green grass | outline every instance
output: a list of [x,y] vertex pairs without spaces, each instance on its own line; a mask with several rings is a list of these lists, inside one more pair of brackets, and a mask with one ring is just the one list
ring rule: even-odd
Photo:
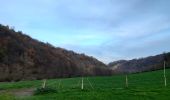
[[[19,97],[15,97],[16,100],[170,100],[170,70],[169,68],[166,72],[167,78],[167,86],[165,89],[164,85],[163,74],[163,70],[134,74],[128,75],[129,86],[127,89],[125,86],[125,76],[123,75],[108,76],[102,77],[88,77],[89,80],[94,88],[95,89],[91,88],[91,87],[86,78],[85,76],[84,80],[84,90],[82,90],[80,85],[81,77],[75,78],[54,79],[47,80],[47,87],[49,87],[57,90],[57,92],[51,92],[46,94],[42,94],[30,96]],[[35,80],[37,81],[25,81],[9,83],[10,82],[4,83],[0,83],[0,90],[5,90],[9,91],[14,89],[31,88],[40,88],[43,81],[39,80]],[[5,94],[0,93],[0,100],[5,100],[7,99],[3,99]],[[9,97],[11,97],[10,94]]]

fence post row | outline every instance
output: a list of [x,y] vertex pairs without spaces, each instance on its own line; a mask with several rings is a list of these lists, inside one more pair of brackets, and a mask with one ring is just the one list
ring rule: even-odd
[[[167,84],[166,71],[166,59],[164,59],[164,70],[163,68],[164,76],[163,74],[164,78],[164,85],[166,88]],[[80,82],[81,85],[81,90],[85,89],[84,88],[84,77],[82,77],[81,80],[78,81],[78,87]],[[128,89],[129,85],[128,80],[128,76],[126,73],[125,78],[125,85]],[[46,81],[48,80],[44,79],[42,84],[42,88],[45,88],[46,86]],[[92,89],[94,89],[94,88],[88,78],[86,78],[88,82]],[[61,82],[61,80],[59,80],[58,88],[59,86],[60,88]]]

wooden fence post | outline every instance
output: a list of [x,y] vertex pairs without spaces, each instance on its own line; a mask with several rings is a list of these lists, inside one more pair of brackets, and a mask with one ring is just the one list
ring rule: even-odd
[[45,88],[46,86],[46,79],[43,80],[42,88]]
[[83,78],[82,76],[82,80],[81,89],[83,90],[84,89]]
[[165,88],[167,86],[166,73],[166,61],[164,61],[164,82]]
[[126,74],[126,87],[128,87],[128,76]]

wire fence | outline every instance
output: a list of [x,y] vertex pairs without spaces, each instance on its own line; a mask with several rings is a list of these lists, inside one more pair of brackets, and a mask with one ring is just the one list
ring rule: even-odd
[[[46,85],[47,87],[51,87],[59,89],[82,89],[80,90],[86,89],[90,90],[101,89],[115,89],[132,88],[152,88],[157,88],[168,87],[170,84],[168,83],[170,80],[170,69],[167,73],[166,78],[166,86],[165,84],[164,71],[161,70],[159,71],[149,73],[147,72],[143,74],[143,73],[136,74],[118,75],[113,76],[97,77],[84,77],[74,78],[58,79],[54,80],[46,81]],[[42,84],[44,82],[43,80]]]
[[[82,90],[86,89],[90,90],[94,90],[101,89],[99,90],[106,89],[115,89],[134,88],[157,88],[170,87],[170,69],[167,69],[166,73],[164,75],[164,71],[164,70],[155,71],[151,72],[147,72],[135,74],[119,75],[110,76],[106,76],[98,77],[99,76],[93,77],[89,77],[65,78],[56,79],[42,80],[27,81],[15,82],[4,82],[0,83],[0,90],[6,89],[25,88],[43,88],[47,87],[54,88],[60,90],[78,90],[76,89]],[[163,76],[166,74],[166,86],[165,83],[165,77]]]

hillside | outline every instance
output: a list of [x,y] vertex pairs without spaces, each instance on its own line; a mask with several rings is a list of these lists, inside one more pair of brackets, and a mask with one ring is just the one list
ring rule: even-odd
[[[108,64],[109,67],[114,70],[115,73],[133,73],[146,71],[150,71],[154,70],[163,69],[164,59],[164,54],[159,54],[161,55],[152,56],[144,58],[135,59],[131,60],[123,60],[112,62]],[[169,69],[170,65],[169,67],[170,61],[170,53],[166,53],[165,56],[166,54],[167,61],[166,65]]]
[[11,81],[39,79],[49,78],[64,77],[69,77],[85,75],[107,75],[111,74],[111,72],[107,67],[106,65],[96,59],[92,57],[87,56],[84,54],[78,54],[72,51],[69,51],[62,48],[56,47],[53,46],[48,43],[44,43],[34,39],[24,34],[20,31],[19,32],[15,32],[15,30],[11,29],[7,26],[0,25],[0,81]]

